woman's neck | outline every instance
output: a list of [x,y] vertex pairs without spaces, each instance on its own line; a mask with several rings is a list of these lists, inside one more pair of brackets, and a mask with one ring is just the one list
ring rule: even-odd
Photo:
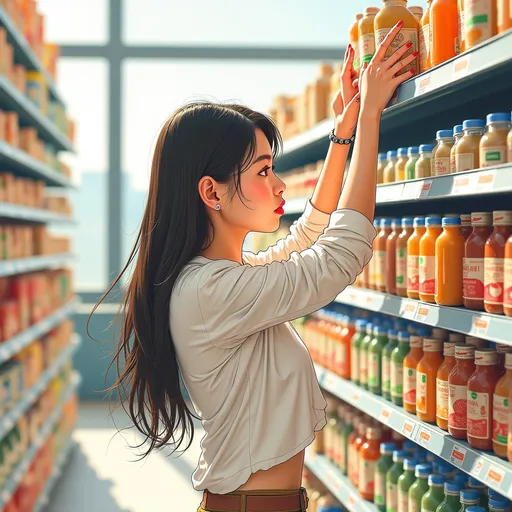
[[234,232],[231,228],[229,231],[216,228],[213,240],[209,247],[201,252],[201,256],[214,260],[218,260],[225,259],[237,262],[242,264],[242,252],[243,243],[247,233],[241,231],[239,232]]

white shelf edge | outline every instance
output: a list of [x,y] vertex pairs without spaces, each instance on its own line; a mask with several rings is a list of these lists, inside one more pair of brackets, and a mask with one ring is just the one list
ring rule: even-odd
[[28,272],[61,266],[67,264],[74,259],[74,255],[69,253],[65,253],[61,254],[56,254],[17,259],[5,260],[0,261],[0,277],[4,277],[11,276]]
[[55,213],[51,211],[42,209],[34,208],[26,206],[3,202],[0,201],[0,217],[38,223],[65,223],[74,224],[75,222],[72,217],[62,214]]

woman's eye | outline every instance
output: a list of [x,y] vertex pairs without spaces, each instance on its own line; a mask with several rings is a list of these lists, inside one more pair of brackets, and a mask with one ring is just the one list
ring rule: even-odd
[[272,168],[269,167],[267,166],[258,173],[259,175],[264,176],[268,176],[268,172],[271,168],[272,170],[273,171],[275,170],[275,166],[272,166]]

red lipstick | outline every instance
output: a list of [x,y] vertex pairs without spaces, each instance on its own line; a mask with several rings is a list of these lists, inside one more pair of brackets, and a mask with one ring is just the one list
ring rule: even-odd
[[283,215],[284,213],[284,208],[285,202],[283,199],[282,201],[279,206],[279,207],[274,210],[278,215]]

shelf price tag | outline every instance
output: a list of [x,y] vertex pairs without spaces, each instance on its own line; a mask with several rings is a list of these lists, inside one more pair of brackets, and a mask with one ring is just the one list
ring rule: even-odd
[[473,474],[471,475],[477,476],[480,474],[484,466],[484,464],[483,460],[479,458],[476,463],[471,473]]
[[486,484],[493,485],[499,488],[503,482],[505,474],[503,470],[491,464],[489,468],[485,477]]
[[428,431],[423,428],[421,428],[419,434],[419,444],[427,448],[428,448],[431,439],[431,435]]
[[384,407],[379,417],[379,421],[386,424],[388,423],[391,416],[391,409],[387,408],[389,407]]
[[467,56],[457,59],[453,64],[453,79],[455,80],[459,79],[468,75],[469,71],[470,55],[465,55]]
[[486,172],[479,174],[477,180],[475,188],[477,192],[489,191],[493,189],[496,172],[495,170]]
[[418,302],[411,300],[403,300],[401,304],[400,315],[401,317],[406,319],[413,320],[416,314],[418,306]]
[[456,444],[455,444],[452,450],[450,457],[450,462],[454,465],[459,466],[457,467],[462,467],[463,464],[467,453],[467,449],[460,445]]
[[416,428],[416,425],[410,421],[409,420],[405,420],[401,431],[403,435],[409,438],[412,438]]
[[416,87],[414,97],[415,95],[415,97],[430,91],[431,87],[431,75],[429,72],[428,74],[415,80],[415,85]]
[[354,403],[358,403],[360,399],[360,393],[358,392],[354,392],[352,396],[352,400]]
[[356,505],[357,499],[353,494],[350,494],[350,495],[347,501],[347,505],[350,506],[354,507]]
[[490,321],[489,318],[482,316],[477,316],[473,318],[471,333],[476,336],[485,336],[487,333]]
[[453,182],[451,194],[465,194],[469,193],[471,188],[472,180],[473,175],[461,175],[463,176],[454,177]]
[[426,322],[427,319],[431,308],[429,306],[421,304],[422,305],[419,305],[415,315],[415,320],[422,323]]

